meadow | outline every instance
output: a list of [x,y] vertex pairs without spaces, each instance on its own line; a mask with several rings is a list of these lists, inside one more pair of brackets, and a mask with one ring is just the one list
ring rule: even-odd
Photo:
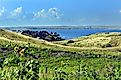
[[120,80],[121,78],[121,49],[120,45],[121,33],[108,33],[96,34],[79,38],[77,39],[55,42],[49,42],[47,41],[34,38],[17,33],[5,30],[0,30],[0,79],[3,80]]

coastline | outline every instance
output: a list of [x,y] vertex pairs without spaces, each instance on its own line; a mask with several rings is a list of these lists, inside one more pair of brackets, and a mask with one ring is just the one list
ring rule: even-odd
[[121,26],[1,26],[0,28],[3,29],[9,29],[13,28],[14,29],[19,28],[22,29],[20,28],[29,29],[116,29],[121,30]]

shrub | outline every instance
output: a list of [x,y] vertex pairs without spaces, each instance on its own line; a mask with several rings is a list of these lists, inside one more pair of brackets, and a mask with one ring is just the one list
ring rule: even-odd
[[73,40],[69,40],[67,43],[67,44],[71,43],[75,43],[74,42]]

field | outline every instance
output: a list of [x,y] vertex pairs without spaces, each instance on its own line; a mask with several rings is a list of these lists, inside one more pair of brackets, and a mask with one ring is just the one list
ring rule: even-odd
[[42,40],[33,38],[13,32],[5,30],[0,30],[0,79],[3,80],[120,80],[121,78],[121,33],[105,33],[95,34],[78,38],[76,39],[62,41],[56,42],[49,42]]

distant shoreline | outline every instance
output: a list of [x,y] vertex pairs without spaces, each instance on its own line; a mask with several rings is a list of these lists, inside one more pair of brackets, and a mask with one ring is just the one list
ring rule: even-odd
[[121,30],[121,26],[20,26],[14,27],[10,27],[6,26],[8,27],[0,27],[2,29],[14,29],[18,28],[17,29],[19,28],[22,29],[20,28],[25,29],[116,29]]

